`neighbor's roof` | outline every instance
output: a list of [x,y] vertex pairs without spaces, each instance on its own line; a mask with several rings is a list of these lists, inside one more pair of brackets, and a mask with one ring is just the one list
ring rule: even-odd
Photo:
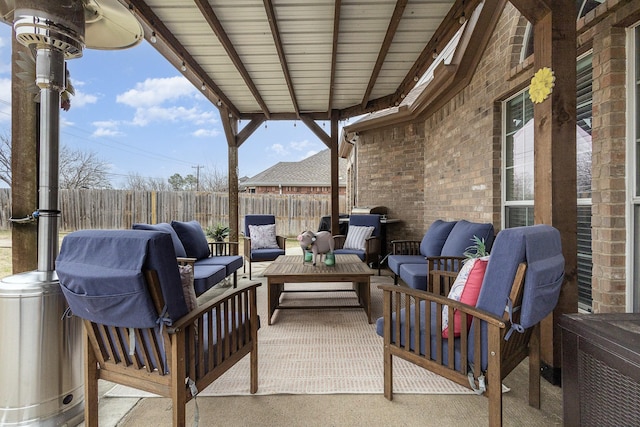
[[[299,186],[303,187],[314,186],[320,186],[327,187],[331,186],[331,177],[330,162],[331,151],[327,149],[298,162],[280,162],[241,183],[243,187],[278,186]],[[345,159],[339,159],[339,186],[346,186],[346,165],[347,163]]]

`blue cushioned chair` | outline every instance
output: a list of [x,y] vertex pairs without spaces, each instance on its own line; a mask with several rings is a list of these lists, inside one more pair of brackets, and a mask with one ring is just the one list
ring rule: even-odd
[[[377,333],[384,337],[385,396],[391,401],[393,395],[392,357],[397,356],[444,376],[489,397],[489,424],[495,427],[502,424],[502,397],[501,380],[523,360],[529,356],[530,382],[529,405],[540,408],[540,335],[539,322],[553,311],[558,299],[564,275],[565,264],[561,248],[560,233],[548,224],[502,230],[497,236],[489,260],[476,305],[473,307],[434,293],[390,285],[378,286],[384,290],[383,315],[377,322]],[[442,336],[442,307],[449,306],[447,321],[450,325],[454,324],[454,312],[460,313],[461,336],[447,339]],[[433,283],[455,280],[455,275],[445,271],[431,270],[429,280]]]
[[56,270],[62,291],[73,314],[85,319],[85,421],[87,426],[97,427],[98,423],[98,380],[103,379],[171,398],[173,407],[173,426],[185,425],[185,404],[246,355],[250,353],[250,392],[257,392],[257,331],[259,323],[256,308],[256,284],[248,285],[209,301],[188,312],[172,239],[169,233],[161,231],[131,230],[84,230],[71,233],[64,238],[56,264]]
[[[346,235],[334,235],[334,242],[335,254],[355,254],[368,265],[373,264],[378,264],[381,251],[381,216],[377,214],[368,214],[366,215],[350,215],[349,220],[349,227]],[[349,232],[353,232],[354,227],[374,227],[371,236],[364,241],[364,246],[360,248],[350,247],[348,248],[344,246],[349,240]]]
[[[251,280],[252,270],[252,262],[272,261],[285,254],[286,246],[286,240],[284,236],[275,235],[277,247],[269,248],[252,248],[251,240],[250,225],[256,226],[267,225],[275,225],[275,215],[261,215],[251,214],[245,216],[244,233],[244,256],[249,265],[249,277]],[[244,266],[242,271],[246,271]]]

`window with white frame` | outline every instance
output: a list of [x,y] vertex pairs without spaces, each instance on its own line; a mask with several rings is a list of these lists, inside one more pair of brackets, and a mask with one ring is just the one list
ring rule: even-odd
[[640,26],[637,26],[629,31],[628,44],[628,76],[629,98],[627,107],[629,120],[628,132],[629,136],[629,169],[631,175],[628,180],[631,187],[631,198],[630,202],[631,208],[631,214],[629,232],[632,234],[627,237],[631,243],[630,266],[628,273],[630,277],[629,283],[635,284],[628,291],[629,298],[627,304],[629,309],[634,312],[640,312],[640,286],[639,282],[640,276],[640,160],[640,54],[638,50],[640,46]]
[[[503,228],[520,226],[534,224],[534,142],[533,105],[528,96],[528,90],[524,90],[503,103]],[[592,252],[591,243],[591,157],[592,77],[591,54],[579,59],[577,66],[577,120],[576,137],[577,165],[577,182],[578,276],[579,306],[582,310],[591,311],[592,300],[591,293]]]

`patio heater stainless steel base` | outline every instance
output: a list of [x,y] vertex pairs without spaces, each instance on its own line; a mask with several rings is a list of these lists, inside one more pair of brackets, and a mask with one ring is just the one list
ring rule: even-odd
[[82,422],[84,414],[84,396],[82,334],[82,324],[80,318],[64,316],[66,302],[61,292],[55,272],[32,271],[7,277],[0,281],[0,362],[0,426],[26,426],[35,425],[44,427],[69,425],[73,426]]

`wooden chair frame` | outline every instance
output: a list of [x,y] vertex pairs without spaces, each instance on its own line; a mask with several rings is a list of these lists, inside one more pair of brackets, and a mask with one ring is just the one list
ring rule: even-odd
[[[123,328],[97,324],[85,319],[85,421],[87,426],[98,427],[98,380],[102,379],[171,398],[173,409],[173,426],[185,426],[185,406],[193,397],[185,380],[191,379],[198,391],[205,388],[246,355],[250,353],[250,393],[258,392],[258,352],[257,343],[258,319],[256,307],[256,288],[261,284],[255,283],[238,288],[231,293],[222,295],[199,306],[170,326],[163,327],[158,335],[156,329]],[[146,271],[145,275],[150,293],[158,312],[162,312],[164,303],[156,271]],[[137,350],[132,357],[125,347],[132,332],[135,336]],[[232,313],[235,320],[223,330],[218,326],[227,324],[224,313]]]
[[[391,401],[393,397],[393,357],[397,356],[449,379],[461,385],[471,388],[468,375],[470,369],[476,382],[483,374],[488,382],[485,394],[488,398],[489,426],[502,426],[502,381],[524,358],[529,357],[529,405],[540,409],[540,329],[538,324],[522,333],[513,333],[507,342],[503,339],[510,327],[508,314],[499,317],[446,297],[451,286],[455,280],[456,272],[429,268],[429,289],[437,292],[426,292],[401,286],[383,285],[378,286],[384,291],[383,305],[384,327],[384,396]],[[460,368],[455,370],[455,343],[454,339],[446,340],[448,359],[443,361],[442,345],[444,339],[441,334],[436,334],[436,359],[430,358],[432,351],[430,338],[425,340],[425,355],[421,355],[421,334],[419,330],[415,331],[413,342],[409,342],[410,321],[404,323],[405,344],[400,343],[401,321],[392,322],[392,313],[399,313],[403,309],[410,314],[410,307],[414,306],[414,324],[419,328],[421,316],[426,320],[426,337],[430,337],[432,309],[431,301],[435,303],[436,330],[442,330],[442,307],[449,305],[448,316],[449,325],[454,325],[454,313],[457,309],[460,313],[461,332],[460,339]],[[488,364],[486,372],[482,372],[480,362],[470,366],[467,357],[470,341],[474,340],[474,360],[481,361],[481,327],[473,327],[474,334],[470,337],[467,318],[465,314],[472,316],[473,322],[485,321],[488,327]],[[520,263],[511,290],[510,297],[514,307],[519,306],[521,302],[526,267],[526,263]],[[520,317],[515,313],[512,320],[517,323]],[[424,300],[424,314],[420,307]],[[392,336],[399,337],[394,342]],[[433,283],[441,286],[432,287]]]

